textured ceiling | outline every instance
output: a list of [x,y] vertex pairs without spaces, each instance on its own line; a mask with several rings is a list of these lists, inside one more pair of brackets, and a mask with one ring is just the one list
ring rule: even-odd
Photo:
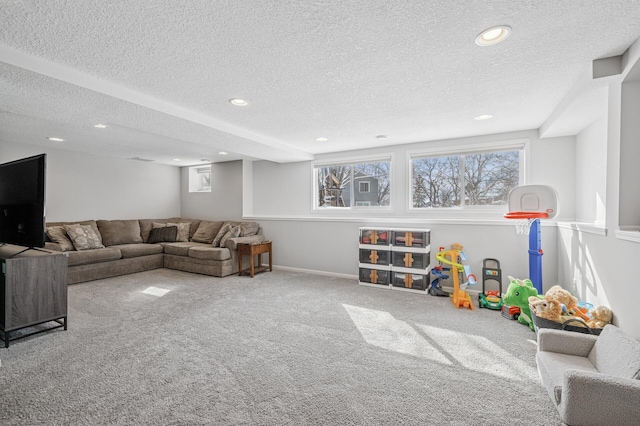
[[[172,158],[183,158],[182,165],[242,158],[284,162],[311,159],[315,154],[371,147],[540,128],[595,59],[620,55],[640,36],[640,3],[634,0],[464,1],[301,0],[155,1],[3,0],[0,9],[0,141],[45,145],[49,135],[64,138],[57,147],[125,158],[136,157],[177,165]],[[496,46],[480,47],[473,42],[477,34],[493,25],[511,25],[512,36]],[[229,98],[246,98],[251,104],[243,109],[229,104]],[[494,114],[493,120],[472,120],[478,114]],[[108,124],[107,129],[94,129],[96,123]],[[327,142],[315,142],[316,137],[327,137]],[[220,151],[230,152],[226,158],[216,154]]]

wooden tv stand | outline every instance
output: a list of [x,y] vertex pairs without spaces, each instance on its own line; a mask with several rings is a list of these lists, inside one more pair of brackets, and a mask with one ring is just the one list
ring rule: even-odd
[[[4,340],[5,348],[9,347],[10,341],[42,332],[62,327],[67,330],[67,258],[63,253],[39,249],[26,249],[20,246],[5,244],[0,247],[0,340]],[[55,321],[58,325],[43,327],[35,327],[33,332],[22,334],[16,334],[18,330],[42,324]]]

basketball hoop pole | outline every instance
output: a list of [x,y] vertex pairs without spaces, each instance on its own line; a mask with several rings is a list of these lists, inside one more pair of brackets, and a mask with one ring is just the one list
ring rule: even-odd
[[541,246],[541,240],[540,219],[536,218],[531,223],[529,234],[529,277],[539,294],[543,294],[542,277],[542,258],[543,252]]
[[541,241],[540,218],[547,218],[548,214],[544,212],[527,212],[519,211],[517,212],[510,212],[504,215],[505,218],[510,219],[530,219],[529,236],[529,247],[528,251],[529,257],[529,277],[539,294],[543,294],[542,277],[542,258],[543,252],[541,246]]

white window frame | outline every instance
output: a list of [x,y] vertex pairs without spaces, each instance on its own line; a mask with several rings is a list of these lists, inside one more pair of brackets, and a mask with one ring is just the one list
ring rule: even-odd
[[[212,174],[212,167],[210,164],[208,165],[190,166],[188,169],[188,185],[190,193],[202,193],[211,192],[212,184],[211,180]],[[209,184],[208,188],[203,182],[204,180],[204,176],[208,172],[204,170],[208,168]],[[197,181],[193,180],[197,178]]]
[[[513,151],[520,150],[521,154],[519,160],[519,185],[525,185],[529,180],[530,139],[516,139],[518,140],[500,141],[495,141],[470,145],[461,145],[449,147],[444,146],[422,150],[408,151],[406,163],[407,171],[407,177],[405,181],[407,202],[407,212],[424,214],[426,212],[437,212],[434,214],[443,214],[443,212],[460,211],[478,212],[479,211],[502,211],[507,208],[503,205],[490,206],[490,205],[481,206],[473,205],[475,206],[464,205],[457,207],[446,207],[424,208],[413,207],[412,189],[413,185],[413,172],[412,161],[416,159],[428,157],[461,156],[486,152]],[[464,191],[462,196],[464,200]]]
[[[312,212],[329,212],[331,211],[344,212],[359,210],[378,211],[392,211],[393,201],[393,192],[396,188],[393,175],[394,159],[393,153],[383,153],[373,156],[343,157],[332,159],[319,160],[311,162],[312,188]],[[350,207],[319,206],[317,202],[317,195],[319,192],[316,169],[325,167],[338,166],[351,166],[364,163],[376,163],[379,162],[390,162],[389,173],[390,183],[389,206],[365,206],[355,205],[354,196],[355,198],[355,184],[350,192]],[[351,180],[353,185],[354,179]]]

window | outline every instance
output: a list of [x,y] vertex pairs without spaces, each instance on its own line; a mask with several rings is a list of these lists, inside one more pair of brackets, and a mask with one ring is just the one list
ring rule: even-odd
[[211,192],[211,165],[204,166],[197,166],[189,168],[189,192]]
[[315,165],[314,169],[316,189],[315,193],[317,194],[314,208],[328,208],[335,207],[339,208],[364,207],[390,207],[391,173],[390,175],[391,162],[389,158],[381,161]]
[[522,161],[524,146],[515,149],[495,151],[471,152],[459,154],[427,155],[415,155],[411,157],[411,207],[417,209],[501,205],[507,204],[509,191],[521,183]]

